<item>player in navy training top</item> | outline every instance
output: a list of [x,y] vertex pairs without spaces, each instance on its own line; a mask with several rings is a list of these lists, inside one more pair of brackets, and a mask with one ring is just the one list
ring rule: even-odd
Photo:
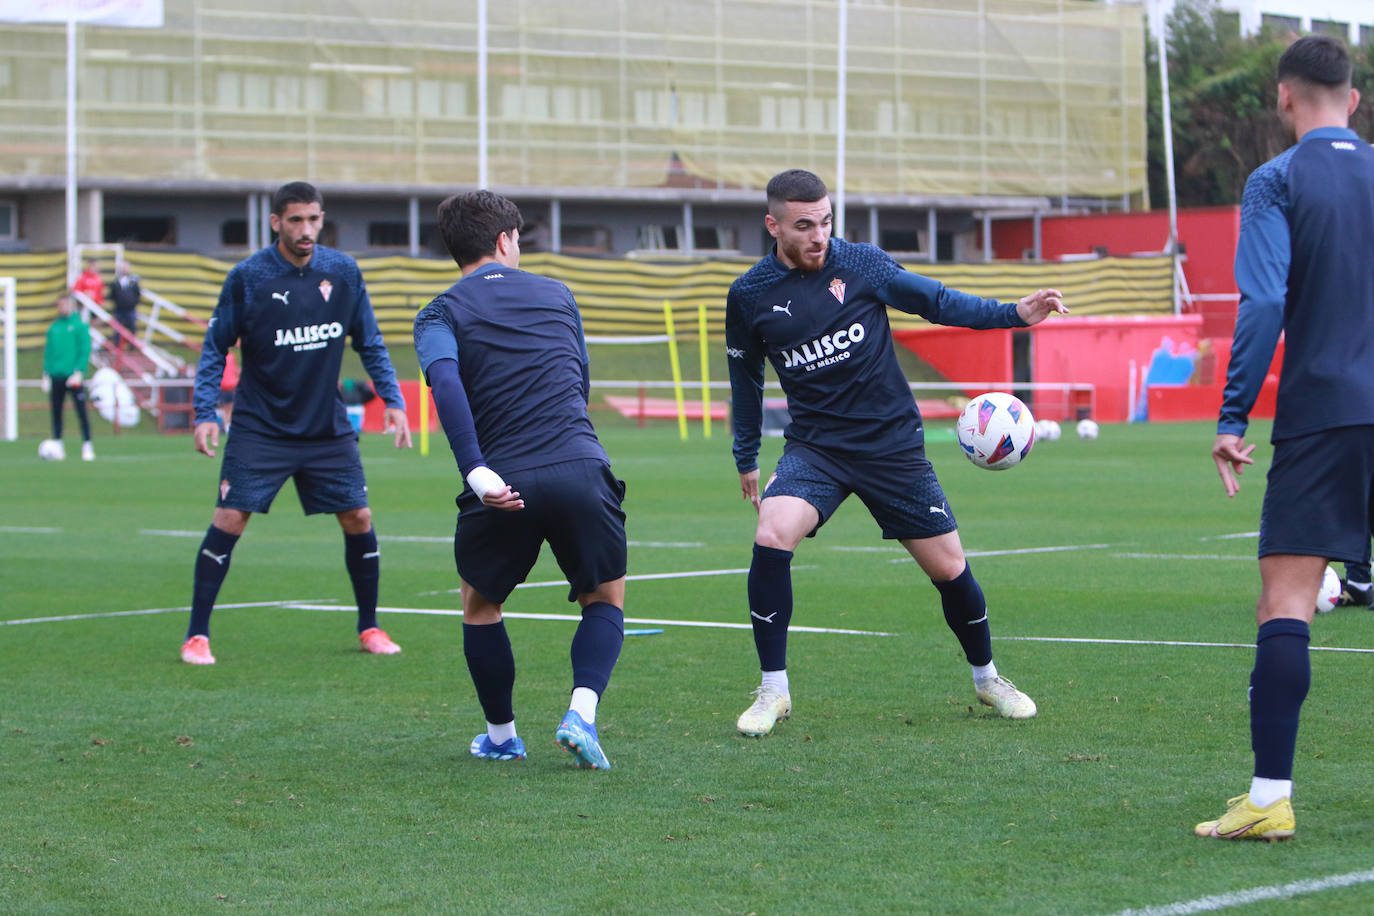
[[1196,825],[1198,835],[1228,839],[1283,839],[1293,835],[1292,772],[1301,707],[1310,685],[1309,628],[1328,558],[1353,562],[1368,557],[1374,489],[1374,382],[1368,370],[1374,359],[1374,261],[1368,248],[1374,236],[1374,150],[1346,126],[1360,98],[1351,85],[1352,66],[1344,45],[1330,36],[1312,35],[1296,40],[1281,56],[1278,66],[1278,113],[1299,143],[1252,172],[1244,192],[1235,270],[1240,295],[1233,348],[1212,454],[1227,496],[1235,496],[1242,467],[1253,463],[1254,446],[1244,442],[1248,418],[1282,330],[1285,347],[1271,439],[1274,450],[1262,507],[1258,553],[1261,579],[1256,656],[1248,686],[1254,771],[1249,793],[1238,797],[1222,817]]
[[502,604],[531,571],[543,543],[548,543],[570,584],[569,599],[581,604],[581,620],[572,639],[573,689],[569,709],[555,732],[556,741],[574,754],[578,767],[609,768],[595,727],[596,711],[622,647],[627,544],[622,507],[624,483],[616,479],[588,416],[589,374],[580,314],[570,291],[561,283],[519,270],[521,214],[512,202],[486,190],[452,196],[439,206],[439,230],[463,277],[421,311],[415,321],[415,347],[459,469],[467,483],[457,501],[460,510],[455,531],[455,559],[461,582],[464,654],[488,728],[469,745],[472,756],[498,760],[523,759],[526,749],[516,730],[513,711],[514,657],[503,619]]
[[[743,497],[753,503],[759,515],[748,582],[749,609],[763,677],[754,702],[736,723],[743,734],[765,735],[792,711],[786,665],[787,632],[793,608],[789,562],[803,537],[816,532],[850,493],[859,495],[887,538],[899,539],[939,590],[946,620],[972,667],[977,698],[1010,719],[1035,716],[1036,704],[997,671],[992,658],[986,603],[965,559],[952,512],[925,453],[921,416],[895,355],[885,308],[889,305],[941,324],[981,328],[1025,327],[1066,309],[1057,290],[1040,290],[1014,303],[1001,303],[948,289],[935,280],[907,272],[878,247],[831,238],[831,203],[824,183],[811,172],[791,169],[768,182],[766,228],[776,241],[773,251],[732,284],[726,305],[726,339],[733,399],[734,451]],[[786,395],[791,418],[778,468],[760,497],[758,465],[765,358],[772,364]]]
[[243,358],[230,436],[225,447],[216,510],[196,558],[191,616],[181,658],[191,664],[214,664],[209,647],[209,620],[234,547],[253,512],[266,513],[287,477],[293,477],[305,513],[334,512],[344,532],[346,566],[358,606],[357,630],[363,651],[391,655],[401,650],[376,623],[380,557],[356,440],[337,389],[346,334],[351,340],[386,407],[383,415],[398,448],[411,446],[404,401],[357,264],[349,255],[315,244],[323,219],[322,199],[314,186],[292,181],[274,193],[270,220],[277,242],[251,256],[229,271],[205,336],[194,387],[195,449],[213,458],[220,429],[215,413],[228,351],[237,341]]

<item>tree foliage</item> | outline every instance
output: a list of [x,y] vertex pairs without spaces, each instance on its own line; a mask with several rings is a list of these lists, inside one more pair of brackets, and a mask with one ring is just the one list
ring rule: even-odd
[[[1235,18],[1219,9],[1213,0],[1180,0],[1166,20],[1166,48],[1172,112],[1176,194],[1178,206],[1201,206],[1239,203],[1248,173],[1292,144],[1293,138],[1278,119],[1275,72],[1278,58],[1296,35],[1266,28],[1256,35],[1240,37]],[[1162,128],[1162,106],[1156,38],[1150,37],[1147,50],[1147,86],[1148,169],[1151,206],[1168,206]],[[1374,131],[1374,49],[1368,45],[1351,49],[1354,85],[1362,91],[1361,103],[1351,120],[1351,127],[1368,141]]]

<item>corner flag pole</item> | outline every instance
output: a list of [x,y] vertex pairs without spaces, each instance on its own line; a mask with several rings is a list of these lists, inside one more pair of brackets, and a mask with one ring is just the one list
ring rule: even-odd
[[701,391],[703,414],[703,430],[704,438],[710,439],[712,422],[709,379],[709,351],[707,313],[705,303],[698,305],[699,340],[701,373]]
[[419,399],[420,429],[419,433],[420,443],[420,453],[423,457],[429,454],[429,409],[430,391],[423,371],[421,369],[419,383]]
[[680,438],[685,442],[688,437],[688,432],[681,378],[681,372],[672,311],[669,301],[665,299],[663,303],[673,385],[679,428]]

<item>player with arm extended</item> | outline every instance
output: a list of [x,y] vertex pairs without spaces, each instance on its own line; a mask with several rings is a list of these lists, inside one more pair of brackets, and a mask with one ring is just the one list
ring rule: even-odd
[[346,334],[386,405],[383,416],[398,448],[411,446],[404,401],[359,268],[350,256],[315,243],[323,221],[322,198],[312,184],[294,182],[281,186],[273,196],[270,223],[278,241],[235,266],[227,277],[204,339],[194,387],[194,449],[214,458],[220,430],[216,415],[226,353],[238,340],[242,359],[232,433],[224,447],[216,510],[196,557],[191,615],[181,658],[189,664],[214,664],[209,645],[209,620],[235,545],[254,512],[266,513],[287,478],[293,478],[305,514],[335,513],[344,535],[346,565],[358,607],[357,628],[363,652],[393,655],[401,650],[376,624],[380,557],[356,438],[337,390]]
[[[899,540],[939,591],[945,618],[971,665],[977,698],[1007,718],[1030,718],[1037,705],[999,673],[993,661],[986,603],[965,557],[953,514],[924,450],[922,420],[895,354],[885,307],[889,305],[938,323],[976,328],[1025,327],[1066,309],[1057,290],[1040,290],[1015,303],[1001,303],[950,290],[935,280],[908,272],[878,247],[831,238],[832,207],[825,184],[813,173],[794,169],[776,175],[767,186],[766,228],[776,241],[772,251],[732,284],[726,303],[726,342],[732,393],[735,457],[742,494],[759,512],[747,589],[751,621],[763,677],[754,702],[738,719],[737,729],[745,735],[764,736],[792,711],[785,655],[793,607],[790,562],[803,537],[815,534],[850,493],[859,495],[887,538]],[[758,465],[765,359],[772,364],[786,396],[791,417],[777,471],[761,494]]]
[[488,728],[469,745],[472,756],[497,760],[521,759],[527,752],[516,730],[513,703],[515,661],[502,613],[502,604],[531,571],[543,543],[547,542],[571,586],[568,599],[581,605],[581,619],[571,642],[573,687],[569,709],[554,733],[558,743],[573,754],[578,767],[609,769],[596,729],[596,711],[623,645],[627,547],[622,506],[625,484],[616,479],[588,415],[589,371],[580,314],[571,292],[561,283],[519,270],[521,214],[513,202],[486,190],[448,197],[439,207],[439,230],[462,278],[418,313],[414,330],[417,358],[431,386],[439,416],[466,486],[459,496],[454,551],[461,587],[464,654]]
[[1245,183],[1235,269],[1240,295],[1234,341],[1212,454],[1226,494],[1233,497],[1256,446],[1244,442],[1249,417],[1282,330],[1285,346],[1271,437],[1273,452],[1260,518],[1256,654],[1249,682],[1250,731],[1255,766],[1249,792],[1231,799],[1223,816],[1196,825],[1197,835],[1225,839],[1286,839],[1295,833],[1292,775],[1300,713],[1310,685],[1309,639],[1318,591],[1329,559],[1353,562],[1368,558],[1374,488],[1374,382],[1366,369],[1374,359],[1374,262],[1367,249],[1374,232],[1374,150],[1346,125],[1360,98],[1351,84],[1352,66],[1344,45],[1330,36],[1310,35],[1296,40],[1281,56],[1277,68],[1279,117],[1296,135],[1298,143],[1256,169]]

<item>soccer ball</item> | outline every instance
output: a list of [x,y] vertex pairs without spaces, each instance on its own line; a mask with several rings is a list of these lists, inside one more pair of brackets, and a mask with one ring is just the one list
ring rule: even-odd
[[1035,421],[1035,431],[1037,439],[1053,441],[1060,439],[1061,435],[1061,428],[1059,423],[1053,420],[1044,419]]
[[1342,591],[1340,579],[1336,572],[1331,566],[1326,566],[1324,577],[1317,596],[1316,605],[1316,612],[1325,613],[1331,611],[1336,605]]
[[60,461],[65,459],[65,449],[61,440],[53,439],[46,439],[41,441],[38,447],[38,457],[46,461]]
[[958,441],[966,457],[979,467],[991,470],[1003,470],[1014,466],[1024,459],[1030,451],[1036,437],[1035,422],[1030,410],[1017,398],[1005,392],[990,392],[971,399],[959,418],[956,427]]
[[1086,440],[1097,439],[1099,432],[1099,427],[1097,423],[1090,419],[1082,419],[1077,425],[1076,429],[1078,437]]

